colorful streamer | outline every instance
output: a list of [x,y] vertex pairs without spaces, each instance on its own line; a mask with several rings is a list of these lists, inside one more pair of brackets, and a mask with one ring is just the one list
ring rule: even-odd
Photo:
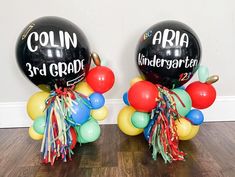
[[65,162],[69,159],[70,161],[73,154],[71,147],[72,141],[72,136],[69,130],[71,125],[80,126],[71,119],[71,114],[73,110],[72,107],[73,104],[87,104],[82,98],[86,97],[74,91],[73,88],[66,89],[57,88],[56,90],[51,92],[49,97],[46,102],[46,123],[43,141],[42,140],[41,151],[42,159],[43,163],[51,163],[52,166],[56,159],[60,158]]
[[[176,109],[176,105],[175,104],[174,99],[171,94],[175,94],[173,92],[166,88],[160,85],[156,85],[159,91],[159,96],[157,101],[158,103],[155,109],[153,109],[151,115],[151,119],[155,121],[150,129],[149,145],[153,148],[152,156],[155,161],[157,157],[158,152],[163,158],[165,162],[165,163],[174,161],[179,160],[184,160],[185,153],[179,150],[178,146],[179,142],[179,138],[177,134],[175,123],[175,120],[179,118],[179,115]],[[182,105],[184,106],[183,102],[181,101]]]

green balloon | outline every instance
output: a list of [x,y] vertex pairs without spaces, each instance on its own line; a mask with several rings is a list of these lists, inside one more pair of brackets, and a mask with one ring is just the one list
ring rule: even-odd
[[80,126],[79,132],[80,132],[81,139],[87,142],[93,142],[97,140],[99,138],[101,131],[100,127],[97,121],[93,119],[91,119],[89,120]]
[[87,143],[88,143],[88,142],[84,140],[81,136],[80,131],[80,126],[81,125],[77,126],[74,127],[76,131],[77,135],[77,142],[80,143],[84,143],[82,144]]
[[200,82],[205,83],[209,76],[209,71],[207,67],[205,66],[200,66],[198,70],[198,77],[200,81]]
[[89,143],[89,142],[84,140],[81,136],[78,136],[77,142],[82,143],[82,144]]
[[176,96],[176,95],[173,94],[174,99],[176,104],[176,108],[178,112],[181,116],[185,116],[191,109],[192,105],[192,103],[191,99],[189,95],[185,90],[181,89],[173,89],[172,91],[178,95],[178,96],[184,104],[186,106],[184,107],[180,101]]
[[131,118],[131,121],[134,126],[134,127],[139,128],[145,128],[148,124],[150,119],[150,115],[149,114],[144,112],[140,112],[136,111],[136,113],[135,111]]
[[40,135],[44,134],[45,126],[46,122],[46,118],[44,116],[40,116],[36,118],[33,123],[33,128],[35,131],[36,132],[39,134],[42,134]]

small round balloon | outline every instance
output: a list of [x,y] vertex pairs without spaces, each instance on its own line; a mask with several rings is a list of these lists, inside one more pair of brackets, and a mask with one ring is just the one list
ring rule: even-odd
[[46,85],[53,89],[56,84],[59,87],[69,87],[79,82],[84,79],[89,69],[90,65],[90,54],[88,42],[84,34],[76,25],[69,21],[65,19],[57,17],[42,17],[35,20],[25,27],[18,39],[16,46],[16,54],[17,62],[21,70],[28,79],[38,86],[42,85]]
[[95,92],[93,93],[89,96],[89,97],[91,104],[92,108],[94,109],[98,109],[104,106],[105,102],[105,99],[103,95],[99,93]]
[[46,123],[46,119],[45,116],[40,116],[36,118],[33,123],[33,129],[34,129],[36,133],[43,135],[44,133]]
[[126,105],[130,105],[129,101],[128,100],[128,93],[126,91],[123,95],[123,101]]
[[138,67],[140,71],[145,77],[149,81],[155,84],[160,84],[167,87],[171,89],[179,87],[189,81],[198,68],[200,63],[201,53],[200,43],[197,36],[190,27],[180,22],[174,21],[163,21],[163,22],[156,24],[151,27],[144,33],[139,41],[137,48],[136,55],[136,62]]
[[136,111],[132,116],[131,119],[132,124],[137,128],[145,128],[148,124],[150,119],[150,115],[149,114],[144,112],[140,112]]
[[86,80],[90,87],[96,92],[100,93],[104,93],[111,89],[114,83],[115,79],[115,77],[113,71],[107,67],[103,66],[98,66],[96,67],[91,69],[88,74],[86,78]]
[[28,132],[30,136],[33,140],[39,140],[43,139],[43,135],[38,133],[34,130],[32,126],[31,126],[28,131]]
[[175,121],[175,122],[177,133],[179,137],[179,139],[182,137],[188,136],[190,133],[192,128],[192,124],[187,120],[184,118],[180,118]]
[[83,81],[81,82],[80,82],[76,85],[75,90],[76,91],[85,96],[89,97],[89,95],[90,95],[94,92],[91,88],[87,83],[88,82]]
[[143,131],[143,129],[137,128],[132,124],[131,119],[132,116],[136,110],[132,107],[130,106],[124,106],[120,111],[118,115],[117,122],[118,126],[121,131],[127,135],[131,136],[135,136],[141,134]]
[[86,141],[87,142],[92,142],[96,141],[99,137],[101,133],[101,130],[99,125],[97,121],[93,119],[91,119],[85,123],[82,125],[81,125],[80,129],[80,133],[82,140]]
[[81,98],[78,103],[79,104],[73,104],[71,108],[73,109],[71,116],[71,117],[76,124],[82,124],[86,122],[89,118],[90,117],[91,105],[89,101],[85,98]]
[[105,106],[102,107],[98,109],[94,109],[91,111],[91,115],[95,120],[100,121],[104,120],[107,116],[108,114],[108,108]]
[[37,92],[29,98],[28,102],[27,103],[27,112],[29,116],[32,120],[35,120],[37,117],[44,116],[46,113],[45,109],[46,105],[45,103],[48,97],[49,97],[49,93],[48,92],[40,91],[38,92]]
[[181,137],[183,136],[179,136],[179,139],[182,140],[189,140],[193,138],[198,134],[200,126],[196,125],[192,125],[191,128],[191,129],[190,133],[186,136]]
[[214,102],[216,98],[216,91],[212,84],[202,83],[200,81],[196,81],[194,82],[189,84],[186,89],[187,92],[190,96],[192,101],[192,105],[194,108],[201,109],[205,109],[211,106]]
[[190,120],[193,125],[200,125],[202,124],[204,120],[204,116],[202,112],[203,111],[201,111],[197,109],[193,109],[191,110],[190,110],[188,114],[187,113],[186,118]]
[[181,89],[180,89],[176,88],[178,89],[173,89],[172,92],[175,93],[171,95],[173,96],[176,106],[176,108],[178,112],[181,116],[185,116],[191,109],[192,105],[192,101],[189,95],[185,90]]
[[134,107],[137,111],[142,112],[150,112],[157,106],[157,102],[156,100],[158,97],[159,92],[158,91],[156,86],[150,82],[146,81],[140,81],[136,83],[129,89],[128,94],[128,98],[130,105]]

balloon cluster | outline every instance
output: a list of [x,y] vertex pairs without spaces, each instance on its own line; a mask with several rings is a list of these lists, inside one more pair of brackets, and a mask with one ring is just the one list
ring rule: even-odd
[[[72,126],[69,131],[74,131],[73,126],[79,136],[77,137],[74,133],[75,139],[80,143],[85,143],[92,142],[98,139],[100,132],[100,128],[97,121],[102,121],[107,117],[108,113],[108,109],[105,105],[105,99],[102,93],[104,93],[105,90],[99,88],[99,92],[95,88],[90,86],[86,81],[82,81],[75,86],[74,91],[78,99],[70,105],[71,113],[67,119],[68,123]],[[48,103],[50,97],[50,93],[45,91],[41,91],[36,93],[30,97],[27,103],[27,112],[29,116],[33,121],[33,125],[29,129],[29,133],[32,139],[37,140],[42,140],[45,131],[46,121],[46,114],[45,110]],[[94,73],[100,76],[101,74],[111,77],[112,82],[114,82],[114,76],[110,69],[104,66],[100,66],[92,69],[88,74],[87,79],[92,79],[91,84],[104,84],[109,91],[113,84],[109,85],[107,80],[105,79],[102,81],[96,80]],[[61,94],[62,91],[60,89],[56,89],[53,94]],[[105,74],[105,72],[108,72],[108,75]],[[93,71],[99,69],[99,71]],[[73,148],[76,143],[72,146]],[[67,94],[66,92],[62,94]]]
[[[184,160],[185,153],[179,150],[178,144],[180,140],[189,140],[196,136],[199,130],[199,126],[203,123],[204,119],[203,113],[198,109],[205,109],[212,105],[216,97],[216,92],[212,84],[218,80],[218,76],[214,75],[209,78],[209,72],[207,67],[199,66],[201,49],[196,35],[187,25],[174,21],[165,21],[153,26],[144,33],[139,42],[136,55],[137,65],[143,75],[132,79],[130,89],[123,96],[123,102],[127,105],[119,112],[118,119],[118,125],[121,131],[127,135],[134,136],[142,133],[152,149],[152,157],[156,160],[158,152],[163,158],[165,163],[180,160]],[[185,89],[182,85],[188,81],[198,69],[199,80],[188,85]]]
[[[112,88],[115,79],[112,70],[105,66],[101,66],[101,61],[97,53],[90,54],[88,43],[84,34],[77,26],[67,20],[57,17],[42,17],[29,24],[22,32],[17,42],[16,51],[17,61],[21,70],[22,70],[26,77],[43,90],[32,95],[28,101],[27,106],[27,112],[29,116],[33,121],[33,125],[29,129],[29,134],[32,139],[37,140],[42,140],[41,150],[42,162],[54,164],[55,160],[61,157],[65,162],[72,157],[72,151],[77,143],[87,143],[95,141],[99,138],[101,131],[100,127],[97,121],[102,121],[107,117],[108,113],[103,94]],[[96,66],[89,70],[91,58]]]
[[[66,119],[70,127],[70,132],[73,140],[71,145],[71,149],[75,148],[76,142],[82,143],[86,143],[96,141],[100,135],[100,127],[97,121],[102,121],[107,117],[108,113],[108,109],[105,105],[105,99],[102,93],[106,92],[108,90],[112,87],[114,80],[114,76],[111,70],[106,67],[102,66],[98,66],[90,70],[86,79],[86,81],[83,81],[77,84],[74,89],[74,93],[76,97],[75,101],[69,100],[73,102],[70,105],[71,113]],[[45,111],[47,105],[49,104],[50,98],[54,98],[51,95],[56,94],[61,96],[58,97],[59,103],[63,100],[62,95],[69,93],[64,92],[60,89],[56,89],[55,91],[51,91],[51,94],[49,92],[43,91],[38,92],[31,96],[27,104],[27,112],[29,116],[33,121],[33,125],[29,129],[29,134],[31,138],[35,140],[42,140],[45,132],[46,122],[46,117],[47,115]],[[97,83],[94,85],[102,85],[106,88],[100,88],[92,87],[93,83]],[[96,76],[100,77],[101,76],[104,80],[99,80]],[[107,82],[106,77],[111,78]],[[89,80],[90,86],[88,83]]]

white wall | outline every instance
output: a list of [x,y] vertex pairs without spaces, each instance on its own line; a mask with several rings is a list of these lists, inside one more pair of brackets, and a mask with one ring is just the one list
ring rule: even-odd
[[92,50],[96,51],[105,59],[109,62],[109,66],[114,70],[116,77],[115,87],[105,96],[108,98],[120,98],[123,92],[129,88],[129,81],[138,74],[134,59],[135,48],[140,35],[150,26],[160,21],[171,19],[182,21],[192,27],[201,40],[203,52],[202,64],[209,67],[211,74],[219,74],[221,79],[217,85],[218,95],[223,96],[235,95],[235,59],[234,55],[235,49],[235,0],[229,0],[160,0],[147,0],[143,1],[131,0],[101,0],[97,1],[85,0],[37,0],[22,0],[18,1],[8,0],[0,3],[0,23],[1,21],[0,33],[0,102],[6,102],[25,101],[38,89],[31,84],[20,72],[15,61],[15,51],[14,51],[16,39],[23,28],[31,21],[41,16],[53,15],[63,17],[69,19],[83,29],[89,40]]

